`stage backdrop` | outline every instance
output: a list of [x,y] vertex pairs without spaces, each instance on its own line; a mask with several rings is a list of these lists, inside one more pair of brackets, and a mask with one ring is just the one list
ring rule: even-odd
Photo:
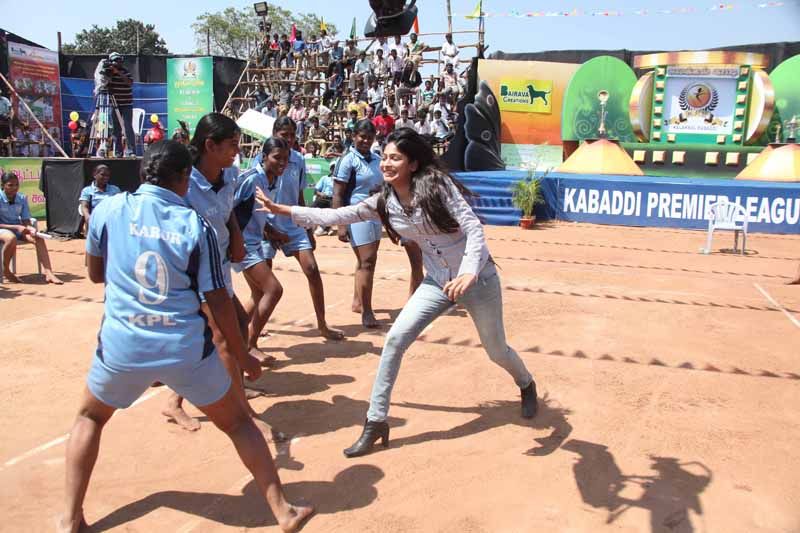
[[[22,97],[38,119],[55,139],[60,139],[62,125],[58,54],[50,50],[28,46],[17,43],[9,43],[8,49],[9,71],[10,80],[18,94]],[[30,123],[30,130],[27,135],[30,140],[46,139],[39,126],[29,117],[29,113],[16,97],[12,99],[17,118]],[[57,151],[48,140],[43,150],[37,145],[22,146],[23,154],[31,157],[56,155]],[[17,127],[14,134],[20,139],[24,132]]]
[[171,132],[180,126],[179,120],[185,121],[193,135],[196,124],[200,118],[214,109],[213,82],[213,57],[198,57],[196,58],[167,58],[167,93],[168,115],[168,131]]
[[45,198],[39,187],[40,174],[43,158],[28,158],[16,157],[14,158],[0,158],[0,171],[5,172],[14,172],[20,179],[20,192],[26,195],[32,216],[40,221],[44,221],[46,217],[46,207]]
[[570,80],[580,65],[575,64],[527,61],[479,60],[478,65],[478,79],[488,83],[497,99],[501,115],[501,154],[508,168],[518,168],[535,163],[540,167],[556,167],[562,162],[561,122],[564,93]]

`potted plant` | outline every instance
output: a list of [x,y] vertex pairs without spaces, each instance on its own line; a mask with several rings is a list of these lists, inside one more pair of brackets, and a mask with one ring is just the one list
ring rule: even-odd
[[514,183],[510,188],[512,195],[512,204],[518,209],[522,210],[522,217],[519,224],[523,229],[529,229],[535,221],[534,209],[536,205],[544,203],[541,188],[541,177],[537,178],[533,172],[529,172],[528,177]]

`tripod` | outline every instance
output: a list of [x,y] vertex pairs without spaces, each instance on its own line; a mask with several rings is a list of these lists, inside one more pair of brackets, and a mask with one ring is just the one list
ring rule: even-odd
[[90,140],[89,144],[88,153],[90,157],[94,154],[98,157],[107,157],[116,153],[112,131],[112,112],[116,114],[117,121],[120,126],[121,134],[125,139],[126,146],[130,146],[131,141],[127,139],[123,121],[114,97],[107,89],[103,89],[97,95],[95,103],[95,109],[92,119],[92,123],[89,136]]

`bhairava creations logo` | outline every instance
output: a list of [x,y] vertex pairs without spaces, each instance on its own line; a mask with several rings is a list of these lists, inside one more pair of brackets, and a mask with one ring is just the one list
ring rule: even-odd
[[552,80],[501,80],[498,102],[501,110],[523,112],[552,113]]

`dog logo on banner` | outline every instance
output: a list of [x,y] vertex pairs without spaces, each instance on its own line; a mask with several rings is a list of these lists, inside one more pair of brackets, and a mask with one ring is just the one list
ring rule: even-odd
[[551,95],[553,88],[552,80],[530,80],[514,79],[500,81],[498,102],[500,110],[506,111],[542,113],[550,114],[552,110],[552,100]]
[[713,112],[719,104],[719,95],[717,90],[711,85],[707,83],[691,83],[685,87],[680,93],[678,99],[679,108],[683,111],[671,120],[673,124],[677,124],[685,122],[691,117],[702,116],[705,122],[715,125],[722,125],[719,120],[715,118]]

